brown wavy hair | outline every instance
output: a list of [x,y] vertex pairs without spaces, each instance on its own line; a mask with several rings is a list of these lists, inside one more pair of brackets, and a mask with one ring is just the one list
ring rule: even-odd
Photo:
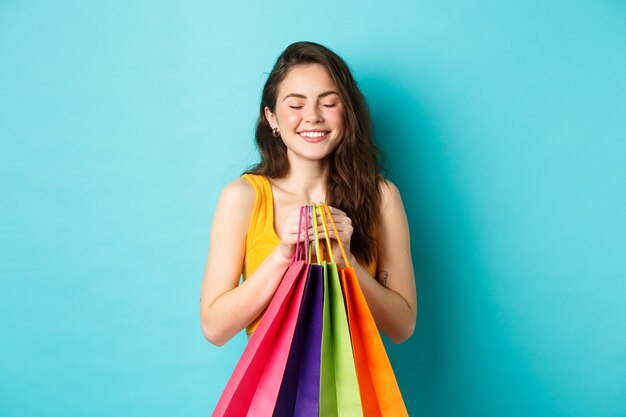
[[379,186],[383,178],[378,160],[378,151],[373,140],[373,129],[368,106],[347,65],[336,53],[321,45],[311,42],[297,42],[288,46],[278,58],[264,86],[261,99],[259,117],[255,129],[256,144],[262,160],[244,173],[263,175],[270,178],[280,178],[287,174],[289,166],[286,147],[282,140],[278,140],[273,136],[271,127],[265,116],[266,105],[274,114],[279,86],[293,67],[297,65],[320,64],[326,69],[336,85],[344,107],[344,137],[336,149],[328,156],[329,168],[327,182],[326,204],[343,210],[352,219],[353,229],[351,251],[359,261],[368,263],[378,259],[378,232],[381,221],[379,208],[381,199]]

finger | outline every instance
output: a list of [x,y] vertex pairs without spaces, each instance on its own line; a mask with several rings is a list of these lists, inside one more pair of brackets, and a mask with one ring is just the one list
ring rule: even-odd
[[328,206],[328,210],[321,210],[321,213],[328,215],[328,212],[330,212],[333,217],[336,215],[343,215],[347,214],[343,211],[337,208],[330,206]]
[[[332,226],[332,224],[327,224],[327,229],[330,231],[334,231],[335,229],[340,233],[350,228],[351,224],[350,223],[346,221],[346,222],[335,223],[335,227]],[[323,225],[319,225],[321,226],[318,226],[318,230],[323,230]]]
[[329,207],[330,212],[333,216],[336,215],[340,215],[347,216],[347,214],[343,211],[340,209],[330,206]]
[[[349,220],[347,217],[340,215],[336,216],[333,216],[333,221],[331,222],[330,218],[327,217],[324,219],[326,224],[329,229],[333,228],[333,222],[335,225],[335,227],[339,228],[343,224],[347,223]],[[318,221],[318,224],[323,225],[321,217]]]
[[[334,230],[332,228],[328,228],[329,237],[334,235]],[[318,233],[324,233],[325,231],[323,227],[319,227],[321,228],[318,228]]]
[[336,215],[332,217],[332,222],[330,218],[326,218],[326,221],[328,228],[332,228],[334,222],[335,227],[340,228],[345,224],[351,224],[351,220],[347,217],[344,215]]
[[[331,239],[338,240],[342,239],[342,242],[350,238],[346,235],[340,234],[338,235],[331,231],[329,231],[328,236]],[[326,235],[327,236],[325,232],[321,231],[320,233],[319,231],[317,236],[319,240],[321,240],[326,239]],[[311,237],[309,238],[313,239],[315,238],[315,234],[309,236]]]

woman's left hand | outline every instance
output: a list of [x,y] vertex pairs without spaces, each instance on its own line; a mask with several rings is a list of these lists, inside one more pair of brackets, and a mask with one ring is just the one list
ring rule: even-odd
[[[332,250],[334,259],[338,266],[346,266],[337,240],[340,239],[349,261],[351,256],[350,247],[351,238],[353,233],[353,228],[351,219],[340,209],[328,206],[337,230],[338,237],[327,214],[326,215],[326,220],[329,237],[331,240]],[[320,241],[325,238],[325,234],[320,214],[318,213],[317,219],[318,223],[318,232]]]

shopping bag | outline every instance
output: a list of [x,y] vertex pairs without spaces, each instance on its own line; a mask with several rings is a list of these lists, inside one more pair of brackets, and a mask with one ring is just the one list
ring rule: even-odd
[[320,370],[322,330],[323,298],[324,294],[323,285],[323,266],[315,264],[309,266],[307,280],[287,363],[274,412],[274,417],[318,417],[319,412]]
[[353,267],[347,267],[340,270],[341,283],[345,300],[359,386],[364,415],[366,417],[409,416],[392,368],[381,338],[371,313],[359,285]]
[[[274,417],[318,417],[319,411],[320,364],[322,327],[323,289],[323,271],[321,265],[310,264],[308,272],[307,280],[286,367],[274,412]],[[307,243],[304,247],[306,260],[311,264],[311,249]],[[308,231],[308,218],[311,212],[311,206],[305,206]]]
[[[366,301],[359,285],[354,268],[348,262],[342,243],[338,241],[346,266],[339,270],[342,290],[345,302],[358,381],[364,417],[409,416],[382,340]],[[337,235],[337,230],[328,207],[324,207],[324,211],[329,219]]]
[[[322,351],[320,402],[320,416],[357,417],[363,416],[355,366],[346,312],[336,264],[333,258],[331,246],[324,214],[320,206],[316,206],[315,211],[320,213],[326,237],[327,252],[331,262],[321,261],[324,268],[324,297]],[[316,212],[312,217],[314,221],[314,230],[317,234]]]
[[[297,320],[298,313],[303,294],[309,267],[304,255],[299,235],[296,251],[289,266],[282,279],[255,332],[243,352],[220,398],[212,415],[216,417],[231,417],[252,416],[256,417],[271,416],[276,402]],[[308,220],[303,207],[300,212],[300,232],[303,219]]]

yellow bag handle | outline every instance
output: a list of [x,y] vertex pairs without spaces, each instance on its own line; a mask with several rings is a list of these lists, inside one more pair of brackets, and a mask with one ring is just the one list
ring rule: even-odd
[[325,232],[327,244],[329,251],[329,255],[331,259],[331,262],[334,262],[332,252],[332,248],[328,234],[328,229],[326,219],[326,215],[330,221],[342,254],[345,263],[347,267],[351,267],[351,265],[346,254],[345,249],[342,242],[340,238],[330,210],[329,206],[324,204],[317,206],[322,214],[322,224]]
[[[327,247],[327,251],[330,259],[330,262],[335,263],[332,251],[332,247],[329,236],[327,222],[326,224],[325,214],[323,209],[324,205],[316,205],[315,208],[315,217],[317,217],[317,212],[319,212],[322,221],[322,225],[324,230],[326,243]],[[316,227],[316,231],[317,233],[317,229]]]

